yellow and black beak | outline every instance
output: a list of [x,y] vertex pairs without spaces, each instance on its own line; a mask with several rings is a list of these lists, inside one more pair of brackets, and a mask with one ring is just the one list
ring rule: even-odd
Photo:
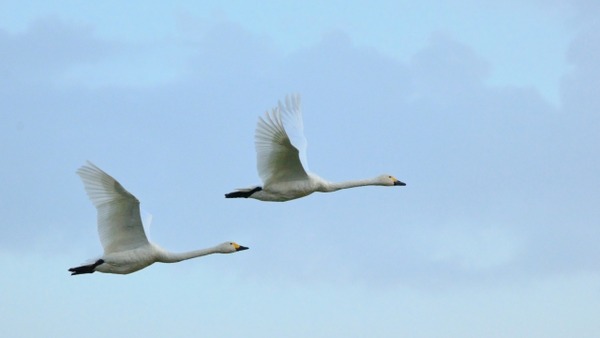
[[406,184],[405,183],[398,180],[395,180],[394,182],[394,186],[406,186]]
[[237,251],[241,251],[249,249],[248,247],[242,246],[236,243],[234,243],[234,247],[236,251],[237,253]]

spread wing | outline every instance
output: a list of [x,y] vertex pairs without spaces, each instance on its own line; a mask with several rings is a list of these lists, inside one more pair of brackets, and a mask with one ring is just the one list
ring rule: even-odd
[[[303,133],[303,125],[300,104],[300,97],[296,95],[286,97],[285,107],[281,102],[271,112],[267,111],[264,117],[259,117],[255,133],[255,146],[257,154],[257,170],[265,186],[275,183],[307,179],[306,150],[306,140]],[[293,145],[289,135],[293,136],[294,143]]]
[[117,252],[125,250],[133,249],[148,243],[143,227],[140,215],[139,202],[136,197],[123,188],[123,186],[113,178],[90,162],[88,160],[87,164],[79,168],[77,172],[84,184],[86,192],[94,205],[97,209],[97,220],[99,237],[105,253]]

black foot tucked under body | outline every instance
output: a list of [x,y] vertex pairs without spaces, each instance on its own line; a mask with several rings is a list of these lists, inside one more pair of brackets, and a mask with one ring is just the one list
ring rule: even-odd
[[105,262],[101,259],[99,259],[99,260],[92,264],[71,268],[67,271],[73,272],[70,274],[73,275],[91,273],[95,272],[95,268]]
[[251,196],[253,194],[257,192],[262,190],[262,188],[260,187],[256,187],[256,188],[249,190],[237,191],[225,194],[225,197],[228,198],[247,198]]

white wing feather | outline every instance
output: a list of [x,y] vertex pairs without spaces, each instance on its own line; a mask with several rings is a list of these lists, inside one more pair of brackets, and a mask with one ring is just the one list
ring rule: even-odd
[[[303,127],[299,96],[287,96],[285,108],[281,103],[270,112],[266,112],[264,117],[259,117],[255,133],[255,146],[257,154],[257,170],[265,186],[276,183],[307,179],[306,156],[306,141],[303,132]],[[296,146],[291,142],[288,132],[293,135]],[[284,120],[286,125],[284,128]]]
[[81,177],[88,195],[98,212],[97,218],[99,235],[105,254],[127,250],[136,248],[149,243],[145,234],[140,215],[139,202],[136,197],[124,189],[122,185],[109,175],[88,161],[87,164],[77,170],[77,174]]
[[281,112],[285,130],[292,144],[298,150],[301,163],[305,171],[308,173],[309,169],[306,155],[307,141],[304,133],[303,120],[301,108],[301,100],[299,94],[286,96],[286,104],[284,108],[279,101],[279,109]]

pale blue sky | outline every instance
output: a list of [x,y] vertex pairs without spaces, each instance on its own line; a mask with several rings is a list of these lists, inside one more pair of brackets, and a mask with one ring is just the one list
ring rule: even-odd
[[[0,170],[0,266],[4,267],[0,280],[0,337],[117,337],[220,337],[239,335],[247,337],[595,337],[600,335],[599,210],[600,131],[600,62],[599,6],[596,1],[506,1],[502,2],[454,1],[290,2],[270,2],[176,1],[161,4],[139,1],[90,3],[29,1],[0,4],[0,153],[4,160]],[[95,227],[96,213],[74,171],[88,159],[116,178],[141,200],[143,210],[154,215],[149,238],[171,251],[183,251],[234,240],[251,249],[234,255],[212,256],[170,265],[158,264],[128,276],[99,274],[71,277],[66,269],[102,254]],[[284,203],[267,203],[250,200],[225,200],[223,193],[257,183],[253,135],[257,117],[293,91],[302,94],[310,169],[330,180],[363,178],[389,172],[408,184],[401,189],[373,187],[316,195]]]
[[[475,1],[447,1],[442,3],[434,1],[373,1],[366,5],[359,1],[332,1],[321,3],[267,1],[260,4],[244,1],[206,1],[195,5],[185,1],[172,1],[158,5],[149,5],[144,1],[105,1],[100,4],[82,4],[76,1],[30,1],[27,6],[22,2],[6,3],[0,17],[7,32],[18,33],[27,30],[31,22],[42,17],[53,17],[94,30],[95,36],[115,42],[138,44],[170,43],[171,50],[161,50],[159,58],[153,53],[141,55],[145,62],[132,64],[123,60],[121,66],[129,70],[117,77],[105,73],[95,81],[130,82],[166,80],[183,70],[163,55],[182,55],[189,40],[193,41],[199,32],[212,29],[216,23],[225,21],[240,25],[248,32],[275,45],[281,52],[288,53],[319,43],[325,33],[341,31],[349,35],[357,45],[376,49],[382,54],[404,61],[425,45],[432,33],[447,34],[467,44],[494,65],[488,82],[501,85],[514,84],[536,87],[547,99],[557,103],[559,77],[566,71],[565,54],[569,41],[576,32],[570,19],[576,16],[573,7],[558,3],[544,6],[535,1],[506,1],[499,3]],[[161,67],[149,72],[147,67]],[[128,77],[133,74],[138,80]]]

